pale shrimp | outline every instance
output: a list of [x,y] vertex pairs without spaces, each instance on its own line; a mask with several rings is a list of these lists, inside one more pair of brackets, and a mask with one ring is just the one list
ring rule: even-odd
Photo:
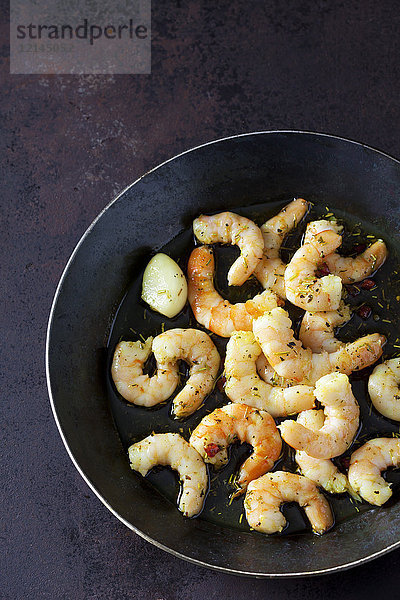
[[317,273],[321,263],[327,255],[332,253],[341,243],[341,236],[330,229],[321,232],[309,242],[302,245],[295,253],[286,268],[284,279],[287,299],[297,306],[308,311],[321,311],[338,310],[342,291],[342,283],[341,278],[331,274],[318,278]]
[[267,310],[282,304],[282,300],[271,290],[266,290],[244,303],[232,304],[221,296],[214,287],[214,278],[215,264],[213,250],[205,245],[194,249],[191,254],[188,265],[188,297],[191,308],[197,321],[211,331],[223,337],[228,337],[236,330],[251,330],[253,318],[262,314]]
[[209,216],[203,215],[194,220],[193,225],[193,230],[195,235],[198,240],[206,244],[210,244],[218,242],[228,244],[237,245],[241,252],[240,257],[231,266],[228,273],[228,284],[238,286],[243,284],[253,273],[263,256],[264,242],[260,228],[254,222],[247,218],[231,212],[224,212],[218,214]]
[[262,476],[249,484],[244,503],[247,521],[252,528],[263,533],[269,534],[282,531],[286,524],[286,519],[280,510],[280,506],[286,502],[296,502],[304,509],[305,513],[311,524],[313,531],[318,534],[324,534],[333,524],[333,516],[328,501],[318,489],[315,483],[302,475],[279,471]]
[[173,361],[157,363],[157,372],[151,377],[143,373],[143,367],[151,352],[153,339],[149,337],[144,343],[140,341],[133,342],[123,341],[117,344],[114,354],[111,371],[113,380],[117,390],[128,402],[141,406],[150,407],[166,400],[174,393],[179,381],[178,367]]
[[300,340],[306,348],[310,348],[313,353],[320,353],[325,351],[329,353],[336,351],[345,344],[335,337],[335,329],[342,326],[349,321],[352,315],[350,308],[341,301],[339,307],[336,311],[318,312],[305,312],[301,324],[299,335]]
[[205,398],[212,390],[215,383],[220,363],[220,356],[212,340],[205,332],[194,329],[183,329],[177,328],[166,331],[155,338],[153,342],[153,352],[157,361],[162,364],[176,363],[182,359],[190,365],[189,377],[184,387],[173,400],[173,412],[176,418],[183,418],[189,416],[201,405]]
[[[332,274],[339,276],[344,284],[350,284],[358,282],[370,276],[381,267],[387,258],[388,252],[386,244],[382,240],[378,240],[370,245],[366,250],[355,257],[346,257],[342,256],[336,252],[334,252],[325,257],[324,261]],[[317,237],[320,232],[322,227],[325,229],[331,227],[332,231],[337,231],[337,224],[322,220],[313,222],[308,224],[304,241],[306,243],[311,241]]]
[[381,477],[381,472],[390,467],[400,467],[400,439],[396,438],[377,438],[367,442],[355,451],[351,456],[348,474],[350,484],[359,494],[363,499],[372,504],[379,506],[383,505],[392,495],[391,485]]
[[268,412],[256,409],[244,404],[231,404],[218,408],[203,418],[190,437],[190,443],[199,453],[205,462],[213,464],[218,469],[228,461],[227,447],[237,441],[250,443],[253,448],[253,452],[247,460],[241,465],[236,484],[238,489],[235,496],[244,492],[249,482],[271,469],[281,453],[281,439],[273,418]]
[[[340,471],[331,460],[311,457],[305,451],[297,450],[295,456],[296,461],[302,474],[330,493],[342,494],[347,491],[352,492],[346,475]],[[305,410],[299,414],[296,421],[308,429],[315,431],[319,430],[323,427],[325,419],[323,410]]]
[[267,383],[260,378],[256,369],[256,362],[262,351],[252,332],[241,332],[233,332],[226,348],[226,356],[224,365],[226,381],[225,388],[225,393],[232,402],[245,404],[260,409],[268,411],[273,418],[291,415],[313,407],[315,399],[312,386],[299,385],[292,387],[276,387]]
[[305,233],[303,243],[312,243],[315,239],[321,232],[330,230],[334,232],[339,235],[343,234],[342,233],[343,227],[338,224],[336,220],[330,220],[321,219],[312,221],[307,224]]
[[203,460],[199,454],[186,440],[176,433],[155,434],[153,433],[141,441],[130,446],[128,451],[131,468],[144,476],[154,467],[158,465],[169,466],[178,472],[182,486],[178,508],[186,516],[191,517],[201,512],[208,486],[208,479],[207,470]]
[[279,376],[278,374],[270,364],[268,360],[262,351],[256,362],[256,366],[257,372],[262,379],[267,383],[275,387],[281,387],[285,388],[294,386],[297,383],[293,380]]
[[371,365],[381,356],[386,338],[379,334],[372,334],[364,336],[353,342],[343,345],[339,350],[329,353],[324,351],[318,354],[307,348],[303,348],[301,342],[295,338],[287,311],[278,307],[255,319],[253,323],[253,331],[255,336],[270,364],[279,376],[301,383],[312,385],[323,376],[334,371],[347,374],[360,370]]
[[279,427],[283,438],[293,449],[305,451],[309,455],[315,458],[329,459],[340,455],[345,452],[352,442],[358,430],[360,409],[352,391],[348,377],[341,373],[330,373],[317,381],[315,387],[315,394],[318,401],[323,405],[325,420],[320,430],[315,430],[305,427],[298,422],[291,420],[285,420]]
[[368,391],[372,402],[376,409],[384,416],[396,421],[400,421],[400,358],[393,358],[377,366],[369,377],[368,386]]
[[285,237],[291,230],[297,226],[309,208],[309,203],[303,199],[299,198],[294,200],[284,207],[278,214],[267,221],[260,227],[264,241],[264,247],[262,259],[257,266],[254,273],[257,278],[265,289],[271,289],[277,293],[281,298],[286,298],[284,275],[286,265],[280,257],[280,249]]

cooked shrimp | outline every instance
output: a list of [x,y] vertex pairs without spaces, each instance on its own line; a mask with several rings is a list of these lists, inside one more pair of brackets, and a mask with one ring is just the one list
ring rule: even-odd
[[207,470],[203,460],[196,450],[183,438],[179,434],[173,433],[157,434],[153,433],[141,441],[130,446],[128,450],[131,468],[144,476],[154,467],[158,465],[169,466],[178,472],[182,486],[178,508],[185,516],[192,517],[201,511],[206,493],[208,484]]
[[303,385],[291,387],[275,387],[262,380],[257,374],[256,365],[257,359],[262,352],[252,332],[241,332],[233,333],[227,345],[225,363],[225,375],[226,379],[225,392],[229,399],[235,403],[242,403],[260,409],[268,411],[273,417],[281,417],[296,413],[313,407],[315,400],[312,387]]
[[303,243],[312,243],[318,236],[318,235],[324,231],[332,231],[339,235],[342,233],[343,227],[338,224],[336,220],[330,220],[320,219],[307,223],[306,230],[304,238]]
[[341,244],[341,236],[330,229],[321,232],[309,242],[304,244],[297,250],[286,268],[284,278],[287,298],[295,305],[307,311],[322,311],[337,310],[340,302],[342,289],[342,282],[340,278],[334,275],[327,275],[317,279],[316,274],[321,262],[327,255],[332,253]]
[[[387,258],[388,252],[386,245],[382,240],[377,240],[363,252],[355,257],[346,257],[334,252],[325,257],[324,261],[332,274],[339,276],[344,284],[349,284],[358,282],[370,276],[381,267]],[[305,236],[304,243],[310,242],[317,237],[320,232],[322,227],[329,228],[329,221],[316,221],[308,224]],[[337,225],[334,223],[330,223],[330,227],[333,231],[337,231]]]
[[400,440],[397,438],[377,438],[367,442],[359,448],[351,455],[350,464],[348,475],[350,484],[360,495],[363,499],[372,504],[379,506],[383,505],[392,495],[391,485],[384,480],[381,476],[381,472],[390,467],[400,467]]
[[151,353],[153,337],[149,337],[144,344],[140,341],[133,342],[123,341],[117,344],[114,354],[111,371],[113,380],[118,391],[128,402],[141,406],[150,407],[166,400],[171,396],[179,382],[178,366],[173,361],[158,363],[156,373],[151,377],[143,374],[143,366]]
[[319,491],[315,483],[306,477],[288,472],[279,471],[272,473],[268,473],[249,484],[244,503],[247,521],[252,528],[258,531],[269,534],[282,531],[286,524],[286,520],[279,507],[285,502],[297,502],[303,509],[312,526],[313,531],[318,534],[324,534],[333,524],[333,516],[328,501]]
[[257,372],[262,379],[267,383],[275,387],[284,387],[282,388],[292,387],[298,383],[290,379],[279,376],[277,372],[273,368],[266,357],[262,351],[256,362],[256,366]]
[[252,444],[253,452],[247,460],[242,465],[238,475],[236,496],[244,492],[249,482],[270,470],[280,454],[281,448],[281,439],[274,421],[268,412],[252,408],[244,404],[231,404],[218,408],[203,418],[190,437],[190,443],[206,461],[218,468],[225,464],[228,460],[227,447],[238,440]]
[[301,342],[295,338],[287,311],[280,308],[276,308],[253,320],[253,331],[255,336],[270,364],[280,376],[301,383],[312,385],[323,376],[334,371],[348,374],[371,365],[381,356],[383,346],[386,340],[384,336],[377,334],[371,334],[360,338],[354,342],[343,345],[339,350],[329,353],[324,351],[319,354],[313,353],[311,349],[302,347]]
[[267,221],[261,227],[264,243],[263,257],[257,266],[254,273],[257,278],[265,289],[271,289],[277,293],[281,298],[286,298],[284,275],[286,266],[280,257],[280,249],[284,239],[291,230],[296,227],[309,208],[309,203],[303,199],[299,198],[294,200],[284,207],[278,214]]
[[316,381],[315,392],[316,398],[324,407],[325,420],[323,426],[317,431],[305,427],[298,422],[291,420],[284,421],[279,427],[283,438],[288,444],[297,450],[302,450],[312,457],[317,458],[329,459],[338,456],[347,450],[353,440],[359,425],[359,407],[353,394],[348,377],[341,373],[331,373]]
[[278,296],[270,290],[266,290],[245,303],[230,304],[229,301],[223,299],[214,287],[214,279],[215,263],[212,249],[206,246],[202,246],[194,249],[191,254],[188,265],[188,299],[196,320],[208,329],[223,337],[228,337],[236,330],[251,330],[253,318],[282,303]]
[[303,317],[299,333],[299,338],[305,347],[310,349],[315,353],[320,353],[325,351],[329,353],[334,352],[345,344],[335,337],[335,329],[343,325],[351,319],[351,309],[341,301],[338,310],[334,311],[320,312],[306,312]]
[[334,253],[326,257],[326,263],[331,273],[337,274],[342,280],[343,284],[349,284],[361,281],[370,276],[381,267],[387,258],[388,252],[386,245],[382,240],[378,240],[368,247],[364,252],[353,258],[349,257],[345,257],[338,254]]
[[220,356],[213,342],[205,332],[194,329],[183,329],[177,328],[166,331],[155,338],[153,342],[153,350],[156,360],[162,364],[176,363],[180,360],[186,361],[190,366],[189,377],[183,389],[178,393],[173,402],[173,411],[176,418],[186,417],[193,413],[201,404],[207,395],[212,391],[217,375],[220,364]]
[[251,220],[231,212],[225,212],[210,216],[203,215],[193,221],[193,226],[194,234],[198,240],[206,244],[210,244],[219,242],[227,244],[237,245],[241,251],[241,255],[231,266],[228,273],[228,284],[238,286],[243,284],[255,270],[263,255],[264,242],[260,228]]
[[[302,474],[307,477],[326,490],[327,492],[340,494],[350,490],[349,482],[345,474],[339,471],[332,461],[328,459],[314,458],[307,454],[305,451],[297,450],[295,458]],[[314,431],[318,431],[323,427],[325,419],[323,410],[307,410],[300,413],[297,418],[297,422],[306,428]]]
[[400,358],[393,358],[377,366],[369,377],[368,386],[368,391],[372,402],[376,409],[384,416],[400,422],[400,391],[399,387],[400,381]]

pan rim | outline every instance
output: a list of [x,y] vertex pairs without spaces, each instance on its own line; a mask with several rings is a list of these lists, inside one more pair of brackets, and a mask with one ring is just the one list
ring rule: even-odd
[[400,547],[400,540],[372,554],[353,561],[318,570],[283,573],[264,573],[238,570],[223,566],[210,564],[183,554],[167,546],[152,538],[128,521],[114,509],[98,490],[94,484],[81,468],[68,443],[58,416],[51,384],[49,359],[51,333],[56,305],[70,266],[84,241],[105,212],[115,203],[131,188],[140,182],[143,178],[178,158],[204,147],[239,138],[259,135],[290,134],[307,135],[338,140],[358,146],[383,156],[400,165],[400,161],[389,154],[366,144],[345,137],[313,131],[284,129],[286,130],[263,130],[237,134],[215,139],[195,146],[173,156],[150,169],[126,187],[112,200],[105,206],[85,230],[75,246],[63,270],[55,291],[49,315],[46,334],[45,355],[45,365],[47,389],[53,416],[63,443],[74,466],[89,487],[108,510],[122,523],[148,542],[176,557],[196,565],[216,571],[238,576],[257,578],[281,579],[307,577],[335,573],[362,565],[386,554]]

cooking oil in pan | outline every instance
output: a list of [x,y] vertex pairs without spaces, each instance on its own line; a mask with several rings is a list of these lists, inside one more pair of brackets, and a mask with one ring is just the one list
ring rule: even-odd
[[[125,451],[133,443],[142,439],[151,433],[178,432],[188,441],[192,431],[206,414],[229,402],[223,390],[222,372],[214,390],[199,409],[183,422],[171,418],[171,399],[151,409],[131,405],[118,394],[111,379],[110,370],[115,345],[121,340],[136,340],[158,335],[164,330],[179,327],[204,329],[195,320],[188,304],[175,318],[169,319],[151,310],[141,299],[141,285],[144,268],[151,257],[147,253],[137,263],[133,280],[118,309],[109,338],[107,364],[107,384],[112,414]],[[315,205],[293,233],[285,239],[280,255],[287,262],[301,243],[307,221],[334,216],[344,225],[342,249],[346,253],[362,250],[362,244],[369,244],[380,237],[389,245],[389,258],[374,277],[375,287],[367,291],[356,285],[348,287],[346,301],[354,310],[354,316],[338,333],[339,340],[350,341],[369,333],[377,332],[385,335],[388,341],[384,349],[383,359],[397,355],[400,349],[400,259],[386,232],[374,230],[371,224],[350,220],[347,215],[330,207]],[[250,531],[244,513],[243,496],[233,499],[235,473],[252,450],[247,444],[237,444],[230,447],[230,459],[227,465],[218,471],[208,466],[210,485],[202,513],[197,517],[220,525]],[[399,436],[399,424],[383,417],[372,406],[367,391],[368,377],[373,367],[350,376],[353,392],[360,406],[360,430],[350,449],[334,462],[345,471],[352,451],[367,440],[379,436]],[[215,249],[216,265],[215,286],[222,296],[233,303],[247,300],[263,289],[253,276],[242,287],[228,287],[226,276],[229,268],[239,252],[237,247],[216,245]],[[168,468],[155,468],[145,478],[149,486],[176,505],[179,488],[177,475]],[[336,524],[351,519],[368,510],[379,510],[364,502],[356,502],[348,494],[336,495],[326,494],[333,510]],[[176,260],[185,273],[189,256],[196,243],[190,229],[183,231],[160,250]],[[279,211],[289,200],[237,208],[233,211],[250,218],[260,225]],[[297,505],[290,503],[281,507],[289,523],[281,535],[290,535],[310,532],[310,527],[302,511]],[[283,443],[283,453],[273,470],[295,471],[294,452]],[[394,494],[388,505],[396,502],[400,485],[400,472],[390,471],[385,476],[393,485]],[[298,326],[303,311],[286,303],[293,322]],[[227,340],[211,333],[223,360]],[[182,388],[187,378],[188,367],[183,362],[180,366],[181,383],[174,395]],[[145,371],[151,373],[155,366],[150,358]],[[132,477],[140,476],[132,472]]]

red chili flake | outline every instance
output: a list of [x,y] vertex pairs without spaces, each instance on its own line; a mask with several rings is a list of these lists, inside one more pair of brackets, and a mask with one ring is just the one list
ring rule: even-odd
[[226,381],[226,377],[225,376],[221,376],[218,380],[216,385],[217,385],[218,390],[222,393],[223,392]]
[[346,285],[345,287],[347,291],[350,296],[357,296],[360,292],[360,288],[354,285]]
[[372,310],[371,307],[365,304],[362,304],[357,311],[358,316],[364,320],[368,319],[371,315],[372,314]]
[[348,457],[343,457],[338,460],[342,469],[348,470],[350,465],[350,456],[346,456]]
[[364,252],[367,248],[367,244],[365,243],[361,243],[354,246],[351,251],[352,254],[360,254]]
[[219,446],[218,445],[214,443],[210,443],[205,447],[205,451],[207,455],[209,458],[213,458],[220,450]]
[[317,277],[322,277],[326,276],[330,274],[330,270],[328,266],[325,262],[323,262],[319,264],[317,269],[315,273]]
[[374,280],[368,278],[366,279],[360,283],[360,287],[365,290],[369,290],[373,289],[376,285],[376,284],[374,281]]

